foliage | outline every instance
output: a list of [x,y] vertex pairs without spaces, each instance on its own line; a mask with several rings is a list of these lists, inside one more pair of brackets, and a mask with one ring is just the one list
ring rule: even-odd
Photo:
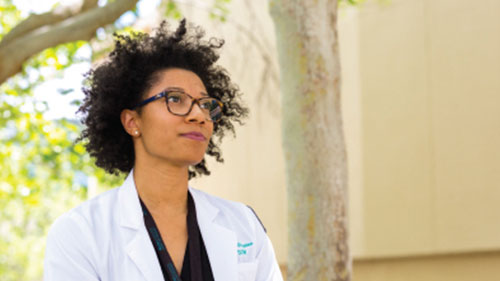
[[167,1],[165,9],[165,16],[168,18],[173,18],[178,20],[181,19],[182,15],[182,14],[179,8],[175,2],[170,0],[168,1]]
[[81,128],[73,121],[64,119],[53,121],[45,120],[42,113],[47,109],[44,104],[35,104],[35,110],[26,112],[20,109],[19,103],[30,104],[30,98],[10,98],[8,102],[3,100],[0,104],[0,136],[2,140],[0,144],[0,207],[2,211],[0,215],[0,272],[3,280],[31,280],[40,277],[42,269],[43,247],[48,226],[61,214],[87,197],[87,175],[94,175],[104,184],[111,185],[116,184],[118,179],[106,176],[102,170],[96,168],[81,143],[73,144]]
[[227,20],[227,16],[229,12],[229,8],[228,5],[230,4],[231,0],[215,0],[209,14],[211,19],[213,20],[217,20],[221,22],[225,22]]
[[[105,174],[103,170],[96,167],[90,157],[86,152],[82,143],[74,143],[82,128],[77,120],[47,120],[44,114],[50,110],[46,102],[33,98],[33,90],[46,81],[62,75],[64,70],[75,63],[88,60],[78,54],[82,47],[89,48],[89,42],[77,41],[47,49],[30,59],[24,64],[23,71],[0,86],[0,210],[0,279],[5,281],[32,280],[40,280],[42,275],[45,238],[49,227],[58,216],[89,197],[89,178],[97,180],[99,186],[117,186],[122,179]],[[0,0],[0,40],[14,26],[22,20],[21,13],[13,4],[11,0]],[[70,94],[74,89],[60,89],[60,94]],[[53,95],[58,93],[47,93]]]
[[13,26],[18,22],[21,16],[21,12],[14,6],[11,0],[0,0],[0,15],[1,13],[0,22],[0,41],[4,35],[8,33]]

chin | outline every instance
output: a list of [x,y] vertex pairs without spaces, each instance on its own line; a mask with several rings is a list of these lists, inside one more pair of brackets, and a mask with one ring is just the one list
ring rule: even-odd
[[200,156],[191,158],[190,159],[186,159],[186,164],[187,162],[189,166],[193,166],[199,164],[204,159],[204,155],[203,154],[200,158]]
[[194,166],[202,162],[203,158],[190,164],[190,166]]

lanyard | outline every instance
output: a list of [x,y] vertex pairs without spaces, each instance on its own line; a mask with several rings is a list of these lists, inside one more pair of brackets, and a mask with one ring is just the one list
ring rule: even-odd
[[[190,193],[188,191],[188,211],[187,218],[188,240],[188,249],[191,280],[203,281],[201,269],[200,241],[199,236],[200,238],[199,228],[197,222],[196,211],[194,201]],[[139,197],[144,216],[145,224],[155,249],[156,254],[157,254],[165,281],[182,281],[177,272],[166,247],[164,244],[159,231],[152,216],[145,205]]]

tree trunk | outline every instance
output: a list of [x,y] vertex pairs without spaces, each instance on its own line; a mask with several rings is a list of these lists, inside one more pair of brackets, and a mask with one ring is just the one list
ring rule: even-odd
[[287,267],[288,280],[351,280],[351,260],[348,247],[347,198],[347,166],[340,105],[340,68],[337,33],[337,0],[270,0],[270,9],[275,25],[281,73],[283,138],[283,143],[286,165],[286,180],[288,196],[288,223],[289,251]]

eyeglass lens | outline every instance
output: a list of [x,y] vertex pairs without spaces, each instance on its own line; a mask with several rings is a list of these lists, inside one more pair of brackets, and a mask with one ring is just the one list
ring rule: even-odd
[[[182,92],[169,92],[166,98],[167,106],[170,112],[174,114],[181,115],[186,115],[190,112],[193,102],[193,98],[186,94]],[[205,97],[197,100],[200,108],[204,114],[207,120],[216,121],[222,117],[222,110],[221,106],[217,100],[209,97]]]

